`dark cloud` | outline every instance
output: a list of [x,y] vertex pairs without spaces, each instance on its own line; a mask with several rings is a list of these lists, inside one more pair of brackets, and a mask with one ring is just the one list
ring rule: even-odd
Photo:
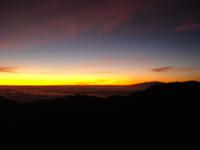
[[172,72],[177,71],[185,71],[183,72],[188,71],[199,71],[200,69],[200,68],[192,67],[182,67],[168,66],[162,66],[164,67],[155,68],[151,69],[151,71],[161,73],[165,72],[169,72],[174,71]]
[[155,68],[151,69],[151,71],[156,72],[167,72],[173,70],[175,68],[172,66],[165,66],[163,67]]

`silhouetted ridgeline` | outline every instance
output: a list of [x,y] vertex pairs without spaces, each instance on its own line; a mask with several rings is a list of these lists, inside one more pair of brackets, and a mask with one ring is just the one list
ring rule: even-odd
[[39,124],[48,122],[59,124],[60,122],[65,123],[69,120],[105,120],[109,121],[113,120],[134,121],[143,125],[150,122],[155,121],[163,122],[164,121],[167,125],[167,120],[172,120],[176,121],[180,119],[194,117],[199,113],[200,89],[200,82],[185,82],[183,83],[171,83],[165,84],[161,83],[152,86],[146,90],[137,92],[135,92],[129,96],[111,96],[107,98],[94,97],[90,96],[83,96],[79,95],[75,96],[68,96],[54,100],[45,101],[41,101],[30,103],[21,104],[13,103],[0,95],[0,116],[2,121],[5,126],[10,125],[12,126],[21,124],[22,122],[26,124],[30,123],[31,125],[39,123]]

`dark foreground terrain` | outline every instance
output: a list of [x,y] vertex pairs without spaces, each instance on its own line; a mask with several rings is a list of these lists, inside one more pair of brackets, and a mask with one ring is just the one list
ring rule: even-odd
[[2,128],[23,129],[28,129],[32,130],[40,128],[49,129],[50,132],[53,129],[57,129],[61,131],[66,130],[73,131],[74,127],[76,130],[87,129],[98,131],[103,128],[112,129],[116,133],[123,131],[130,132],[131,129],[135,131],[142,136],[142,133],[151,131],[153,134],[155,130],[162,132],[169,133],[173,131],[180,131],[179,134],[186,134],[187,130],[188,124],[192,125],[193,127],[198,126],[200,107],[199,103],[200,99],[200,83],[196,82],[186,82],[184,83],[179,83],[157,84],[152,86],[146,90],[132,93],[130,96],[111,96],[107,98],[103,98],[90,96],[83,96],[79,95],[75,96],[68,96],[47,101],[40,101],[25,103],[15,103],[10,101],[2,96],[0,98],[0,119]]

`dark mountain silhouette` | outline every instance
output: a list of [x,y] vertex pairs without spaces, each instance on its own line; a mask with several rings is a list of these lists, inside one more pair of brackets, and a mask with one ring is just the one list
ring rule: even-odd
[[130,86],[134,91],[138,91],[145,90],[154,85],[165,84],[162,82],[158,82],[154,81],[156,82],[148,82],[137,84],[136,84]]
[[1,110],[0,119],[6,125],[15,126],[30,125],[32,126],[45,124],[46,125],[53,125],[57,127],[64,124],[65,125],[71,121],[78,120],[82,122],[86,121],[90,121],[94,120],[104,122],[118,121],[122,123],[132,122],[139,127],[143,127],[147,124],[149,124],[152,122],[162,124],[164,123],[170,125],[171,122],[175,123],[179,120],[187,119],[196,116],[199,112],[200,90],[200,82],[191,81],[190,82],[178,83],[168,83],[166,84],[162,83],[154,84],[146,90],[132,93],[130,96],[111,96],[107,98],[103,98],[91,96],[75,95],[77,96],[68,96],[47,101],[39,101],[30,103],[26,103],[20,104],[8,102],[6,98],[0,96],[0,112]]
[[169,89],[169,92],[177,92],[181,90],[182,91],[192,92],[193,90],[193,92],[199,90],[200,86],[199,82],[194,81],[191,81],[187,82],[182,82],[184,83],[178,82],[165,84],[163,83],[164,84],[159,84],[151,86],[148,90],[148,91],[153,90],[157,90],[162,91],[166,90],[168,91]]
[[[194,98],[200,94],[199,89],[200,91],[200,83],[198,82],[192,81],[188,81],[190,82],[185,82],[181,83],[179,82],[163,84],[159,84],[151,86],[151,87],[144,91],[140,92],[136,92],[131,95],[131,96],[135,96],[142,95],[146,97],[147,96],[167,96],[164,98],[169,97],[178,98],[182,97],[183,98],[187,98],[184,96],[190,96],[188,97]],[[155,100],[159,100],[159,97],[155,98]],[[174,99],[174,101],[178,100],[179,99]],[[171,100],[170,98],[169,101]]]

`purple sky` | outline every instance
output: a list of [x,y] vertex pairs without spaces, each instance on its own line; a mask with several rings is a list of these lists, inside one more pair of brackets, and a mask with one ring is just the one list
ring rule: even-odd
[[[34,82],[44,84],[130,84],[138,82],[157,80],[161,81],[200,80],[200,9],[197,0],[149,0],[148,2],[144,0],[58,0],[18,0],[14,1],[2,0],[0,2],[0,84],[29,84]],[[43,82],[44,78],[48,81]]]

